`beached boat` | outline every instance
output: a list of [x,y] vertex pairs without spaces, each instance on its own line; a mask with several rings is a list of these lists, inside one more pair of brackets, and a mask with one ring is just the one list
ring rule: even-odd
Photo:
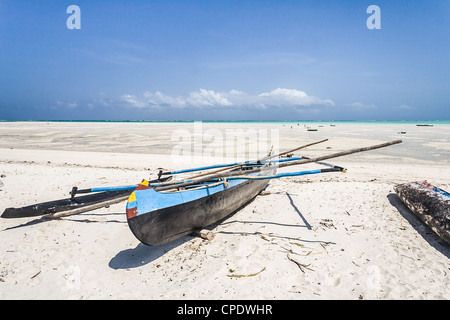
[[450,195],[449,193],[430,184],[426,181],[414,182],[402,184],[395,186],[394,189],[399,197],[412,212],[438,235],[450,245]]
[[[324,162],[324,160],[385,147],[403,142],[398,140],[372,146],[344,151],[314,158],[300,157],[282,158],[298,150],[327,141],[326,139],[315,142],[275,155],[270,150],[269,155],[258,160],[166,172],[159,171],[157,180],[149,181],[145,180],[138,185],[131,186],[95,188],[80,190],[73,188],[70,199],[59,200],[21,208],[9,208],[2,214],[2,218],[19,218],[43,215],[50,218],[58,218],[91,210],[122,201],[127,197],[126,213],[128,224],[134,235],[144,244],[155,246],[164,244],[217,222],[235,212],[251,201],[266,187],[270,180],[279,178],[331,172],[346,172],[345,168]],[[289,166],[316,163],[327,168],[293,172],[276,173],[278,169]],[[176,181],[171,179],[175,175],[202,170],[203,173]],[[87,196],[74,197],[81,193],[95,193]],[[162,179],[163,175],[169,176]]]
[[[128,225],[135,236],[144,244],[155,246],[167,243],[189,234],[196,230],[210,225],[226,217],[237,210],[256,197],[267,185],[270,180],[290,176],[297,176],[330,172],[346,172],[346,169],[321,161],[358,152],[370,150],[402,142],[398,140],[389,143],[360,149],[351,150],[312,159],[307,157],[280,159],[275,162],[270,160],[273,156],[249,163],[234,165],[226,173],[217,173],[223,169],[213,172],[200,179],[182,180],[165,184],[151,184],[144,180],[129,197],[126,209]],[[304,164],[307,163],[316,163],[328,167],[323,169],[276,174],[276,169],[288,166]],[[279,154],[277,158],[283,156],[306,146],[302,146],[302,147]],[[323,140],[307,146],[327,141]]]
[[152,246],[158,246],[172,241],[208,226],[226,217],[239,209],[256,197],[269,183],[269,179],[258,180],[250,178],[273,175],[276,170],[272,170],[256,173],[244,178],[233,178],[215,179],[209,182],[192,185],[183,190],[156,191],[147,181],[143,181],[129,197],[126,208],[127,221],[132,232],[142,243]]
[[144,180],[129,197],[126,208],[127,221],[132,232],[141,242],[147,245],[156,246],[167,243],[217,222],[235,212],[252,200],[267,186],[270,180],[290,175],[294,176],[335,171],[346,171],[341,167],[322,163],[330,168],[325,169],[281,174],[276,175],[276,168],[284,164],[302,160],[302,158],[273,159],[273,158],[286,156],[297,150],[326,141],[326,139],[272,156],[272,149],[267,156],[259,160],[190,169],[158,174],[175,174],[221,168],[212,172],[202,174],[190,179],[160,184],[152,184]]

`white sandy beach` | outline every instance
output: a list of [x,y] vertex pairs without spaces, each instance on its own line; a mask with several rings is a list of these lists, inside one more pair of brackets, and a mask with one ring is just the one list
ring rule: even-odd
[[[302,122],[298,124],[246,124],[244,129],[253,128],[258,132],[277,130],[280,152],[327,137],[329,141],[295,154],[311,156],[325,154],[401,138],[401,145],[329,161],[348,169],[347,173],[332,173],[272,180],[267,189],[269,195],[260,195],[245,207],[220,223],[209,227],[216,235],[211,241],[189,235],[161,247],[149,247],[139,243],[128,228],[125,213],[125,202],[90,212],[50,221],[34,218],[0,219],[0,299],[450,299],[450,247],[417,219],[401,202],[393,190],[394,185],[409,181],[426,180],[446,190],[450,190],[450,124],[418,128],[413,124],[324,124],[315,132],[307,132]],[[206,156],[178,163],[172,154],[179,141],[171,141],[176,130],[194,133],[193,123],[120,123],[0,122],[0,180],[5,184],[0,189],[0,212],[9,207],[19,207],[67,197],[73,185],[83,188],[135,184],[146,178],[154,178],[159,167],[173,170],[229,160],[212,158],[219,142],[209,142]],[[225,135],[226,129],[241,129],[243,124],[202,123],[202,134],[214,128]],[[284,171],[299,171],[303,169],[292,167]],[[232,154],[224,151],[218,154],[226,157]]]

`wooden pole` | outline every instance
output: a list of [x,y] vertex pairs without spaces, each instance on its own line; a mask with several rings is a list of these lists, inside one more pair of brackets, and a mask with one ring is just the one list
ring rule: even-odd
[[75,208],[71,210],[55,213],[45,215],[41,218],[48,219],[58,219],[63,217],[77,214],[105,207],[127,200],[129,197],[129,195],[124,195],[126,196],[119,197],[111,200],[82,207],[78,208]]
[[214,174],[225,171],[233,170],[237,168],[241,168],[242,166],[254,164],[259,162],[264,161],[290,153],[297,151],[301,149],[307,148],[307,147],[328,141],[328,139],[323,140],[307,144],[288,151],[281,153],[277,155],[263,157],[263,158],[253,161],[245,162],[241,163],[231,166],[212,171],[197,175],[187,178],[188,179],[193,179],[205,176]]
[[[167,172],[160,171],[158,175],[171,175],[190,172],[201,171],[213,169],[218,168],[223,168],[215,171],[213,173],[219,172],[249,164],[253,164],[259,161],[261,161],[284,155],[298,150],[313,145],[327,141],[329,139],[325,139],[320,141],[308,144],[309,145],[302,146],[292,150],[281,153],[277,155],[272,156],[268,156],[257,160],[227,164],[217,165],[187,169],[183,170]],[[192,178],[204,176],[206,173],[195,176],[191,177]]]
[[[373,150],[382,148],[396,144],[402,143],[402,140],[396,140],[384,143],[367,147],[360,148],[348,150],[319,157],[294,161],[285,163],[280,163],[277,167],[279,168],[316,162],[339,157],[346,156],[352,154]],[[249,170],[242,170],[220,174],[220,173],[215,174],[205,177],[199,179],[195,179],[188,182],[181,183],[173,185],[154,187],[155,191],[161,191],[179,188],[191,185],[205,182],[212,179],[220,178],[243,175],[247,175],[251,173],[261,172],[262,171],[273,170],[273,165],[268,167],[261,167]]]
[[334,158],[345,156],[356,153],[368,151],[377,149],[389,146],[396,144],[402,143],[402,140],[396,140],[388,142],[372,146],[354,149],[340,152],[319,157],[299,160],[287,163],[283,163],[277,166],[280,168],[295,165],[299,165],[309,163],[321,161],[329,159]]

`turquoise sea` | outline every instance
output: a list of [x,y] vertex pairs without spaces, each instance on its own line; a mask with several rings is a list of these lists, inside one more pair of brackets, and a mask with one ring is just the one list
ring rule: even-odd
[[[446,124],[450,124],[450,120],[287,120],[283,121],[279,120],[273,121],[272,120],[262,121],[249,120],[243,121],[221,120],[203,120],[200,122],[207,123],[259,123],[268,124],[272,123],[276,124],[283,123],[288,124],[307,123],[320,125],[321,124],[339,123],[346,124],[429,124],[433,125]],[[171,121],[167,120],[0,120],[0,122],[69,122],[92,123],[102,123],[106,122],[117,123],[191,123],[196,122],[196,120],[175,120]]]
[[172,155],[178,149],[193,151],[200,142],[202,152],[232,156],[239,160],[242,156],[257,157],[273,145],[280,150],[289,150],[304,144],[328,138],[328,143],[307,150],[309,154],[314,155],[330,151],[341,151],[360,146],[367,146],[399,139],[404,140],[401,145],[372,153],[347,158],[360,160],[368,156],[373,160],[397,162],[401,159],[405,163],[417,162],[446,165],[450,163],[450,120],[412,121],[299,121],[205,121],[199,122],[189,121],[0,121],[0,148],[108,152]]

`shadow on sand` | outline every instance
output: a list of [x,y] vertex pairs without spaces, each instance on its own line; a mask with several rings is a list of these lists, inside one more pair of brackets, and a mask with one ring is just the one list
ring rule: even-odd
[[[109,261],[109,267],[113,269],[124,269],[137,268],[147,264],[159,258],[169,251],[193,239],[195,236],[184,236],[184,237],[161,246],[150,246],[140,243],[134,248],[121,251]],[[222,225],[238,223],[245,223],[271,225],[275,225],[287,227],[304,228],[311,230],[311,225],[306,220],[298,208],[296,207],[290,194],[286,192],[286,194],[289,199],[292,206],[299,215],[305,224],[305,225],[284,224],[275,222],[265,221],[239,221],[241,220],[226,221],[244,207],[255,200],[255,197],[243,206],[226,217],[202,229],[214,230],[218,225]],[[273,235],[266,235],[269,237],[275,237],[307,242],[332,243],[318,240],[314,241]],[[228,231],[216,231],[216,233],[227,234],[254,235],[258,235],[258,233],[248,233],[241,231],[232,232]]]
[[[44,223],[51,223],[57,221],[62,221],[62,220],[70,222],[83,223],[106,223],[104,222],[113,223],[126,223],[126,221],[122,221],[114,219],[109,219],[104,221],[89,219],[88,215],[85,219],[80,219],[81,214],[78,214],[70,217],[65,217],[53,219],[44,217],[39,217],[29,221],[10,227],[4,229],[0,231],[6,231],[21,228],[28,227],[39,224]],[[112,213],[96,214],[92,216],[104,216],[119,215],[123,215],[123,213]]]
[[116,256],[111,259],[108,265],[110,268],[118,270],[119,269],[126,269],[137,268],[152,262],[174,248],[175,248],[192,239],[192,236],[184,236],[184,237],[166,244],[159,246],[150,246],[140,243],[134,248],[120,251]]

